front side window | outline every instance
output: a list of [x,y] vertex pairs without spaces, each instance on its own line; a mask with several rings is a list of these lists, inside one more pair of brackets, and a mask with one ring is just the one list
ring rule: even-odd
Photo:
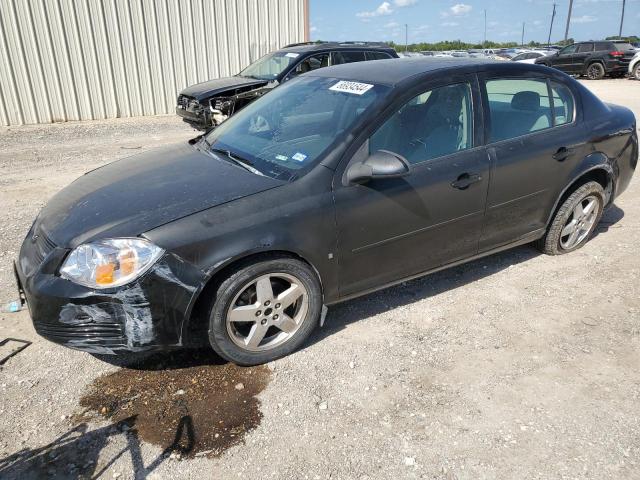
[[212,150],[242,161],[265,175],[286,180],[293,179],[316,164],[323,154],[344,134],[350,132],[354,125],[372,105],[384,98],[391,87],[322,77],[303,76],[284,84],[240,110],[206,136],[206,140]]
[[559,54],[562,55],[572,54],[575,53],[576,50],[578,45],[577,44],[573,44],[560,50]]
[[374,133],[369,142],[370,154],[380,150],[387,150],[401,155],[413,164],[467,149],[473,147],[473,123],[470,85],[466,83],[462,83],[438,88],[421,93],[405,104]]
[[567,86],[551,81],[551,89],[553,97],[553,106],[555,125],[557,126],[573,122],[574,116],[574,101],[572,93]]
[[311,56],[305,59],[297,65],[295,69],[288,75],[291,77],[296,76],[301,74],[321,68],[327,67],[329,64],[329,53],[325,53]]
[[551,110],[546,80],[528,79],[501,79],[497,80],[487,80],[486,85],[490,114],[491,134],[490,138],[492,142],[518,137],[533,132],[551,127],[552,123]]

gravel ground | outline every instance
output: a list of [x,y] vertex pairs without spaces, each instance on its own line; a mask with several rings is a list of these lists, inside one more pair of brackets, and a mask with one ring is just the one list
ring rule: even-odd
[[[183,456],[165,445],[148,444],[131,426],[99,414],[84,416],[80,401],[100,376],[127,376],[133,391],[139,370],[121,369],[122,364],[56,346],[36,336],[26,311],[1,315],[0,338],[13,337],[34,342],[0,367],[0,478],[205,478],[352,479],[426,478],[461,479],[522,478],[603,479],[640,478],[640,258],[637,254],[640,224],[640,185],[637,177],[607,213],[595,237],[583,249],[563,257],[546,257],[525,246],[330,308],[325,328],[318,331],[303,350],[271,364],[267,387],[257,394],[260,421],[220,455]],[[0,303],[16,298],[10,264],[37,211],[52,194],[81,174],[104,163],[164,144],[191,138],[195,133],[173,117],[147,118],[0,129]],[[604,100],[629,106],[640,119],[640,82],[619,79],[585,83]],[[180,372],[185,365],[169,360],[166,367]],[[246,399],[236,405],[242,411]]]

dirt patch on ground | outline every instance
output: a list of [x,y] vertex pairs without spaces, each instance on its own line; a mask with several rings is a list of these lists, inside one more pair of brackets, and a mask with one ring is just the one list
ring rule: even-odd
[[116,423],[123,424],[123,428],[145,441],[161,446],[165,451],[191,457],[197,455],[218,456],[229,448],[243,442],[245,434],[258,426],[262,418],[260,403],[257,396],[269,383],[270,371],[266,366],[250,368],[243,368],[230,364],[205,364],[211,355],[184,352],[167,357],[150,358],[142,363],[97,378],[79,403],[86,410],[75,417],[80,422],[85,421],[92,411]]

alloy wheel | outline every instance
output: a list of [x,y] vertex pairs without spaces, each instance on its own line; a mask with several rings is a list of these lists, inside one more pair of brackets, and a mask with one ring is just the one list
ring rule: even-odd
[[582,200],[575,206],[560,235],[560,244],[563,249],[568,250],[573,248],[580,244],[589,234],[597,218],[599,210],[599,200],[593,195],[589,195]]
[[263,351],[272,349],[288,341],[300,328],[307,314],[309,307],[309,295],[301,280],[292,275],[285,273],[270,273],[255,278],[245,284],[236,295],[227,310],[226,319],[227,331],[231,340],[240,348],[251,351]]
[[600,68],[598,64],[593,64],[588,68],[587,72],[587,76],[588,78],[593,80],[598,78],[600,73]]

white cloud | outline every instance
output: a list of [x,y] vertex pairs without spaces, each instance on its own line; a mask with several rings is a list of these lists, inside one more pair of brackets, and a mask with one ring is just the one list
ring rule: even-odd
[[451,7],[450,8],[451,14],[457,16],[466,14],[472,11],[472,6],[470,5],[460,3],[461,4],[456,4]]
[[357,13],[356,16],[360,18],[368,18],[386,15],[390,15],[393,11],[389,2],[386,1],[381,4],[373,11],[365,11]]
[[459,25],[459,23],[457,22],[444,22],[440,25],[446,27],[454,27]]
[[385,28],[392,28],[399,27],[400,24],[398,22],[392,21],[384,25]]
[[418,2],[416,1],[418,0],[394,0],[394,4],[398,7],[405,7],[413,5]]
[[583,15],[581,16],[575,17],[571,19],[571,23],[581,24],[585,23],[589,23],[597,21],[597,17],[596,17],[589,15]]
[[319,31],[318,30],[317,26],[311,25],[309,30],[311,33]]

